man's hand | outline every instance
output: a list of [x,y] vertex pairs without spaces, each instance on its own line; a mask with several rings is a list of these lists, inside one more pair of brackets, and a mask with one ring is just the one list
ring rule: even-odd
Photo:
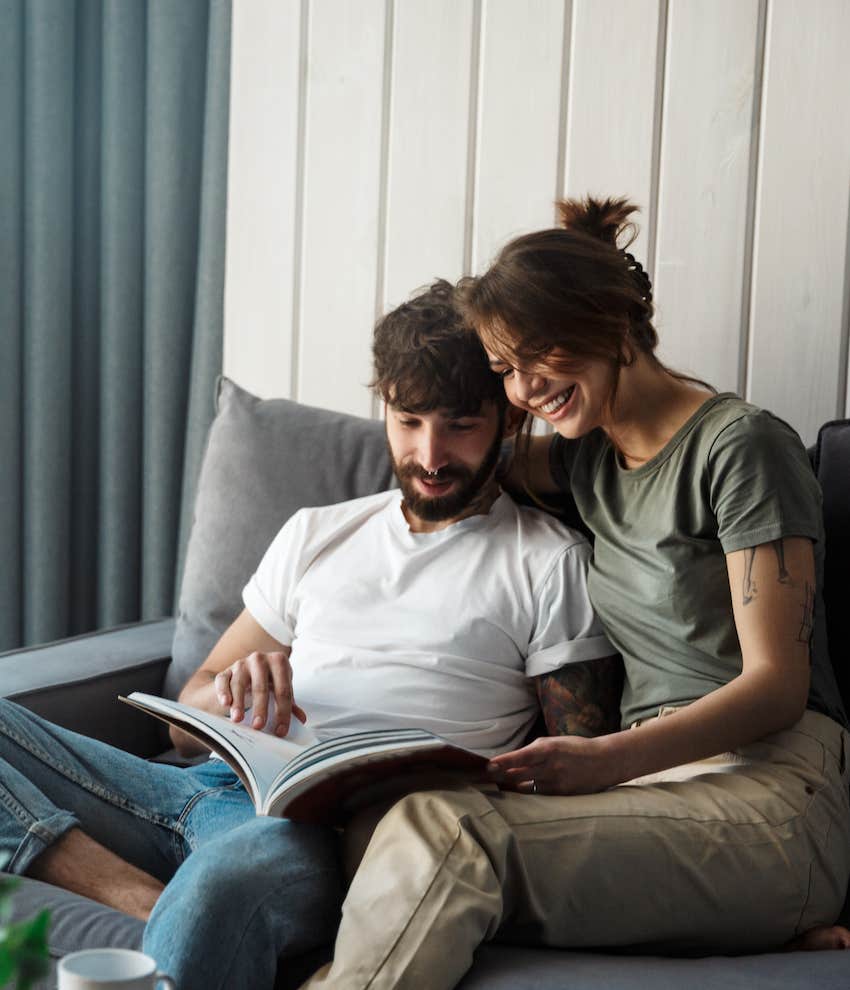
[[606,737],[555,736],[539,738],[520,749],[494,757],[488,765],[488,770],[501,789],[552,795],[567,795],[599,792],[621,781],[606,752]]
[[[250,702],[254,707],[253,727],[263,728],[268,720],[269,698],[270,693],[276,698],[275,734],[284,735],[289,731],[291,713],[304,723],[307,715],[292,701],[292,679],[289,658],[291,648],[272,636],[244,609],[221,637],[205,661],[185,685],[178,698],[181,702],[218,715],[230,714],[234,721],[241,721]],[[205,747],[187,733],[171,725],[169,732],[174,745],[183,756],[190,756],[204,751]]]
[[214,685],[217,699],[222,706],[230,709],[230,718],[238,723],[244,719],[246,708],[252,708],[252,728],[264,729],[269,717],[269,697],[273,696],[275,704],[275,719],[274,734],[283,737],[288,733],[292,714],[304,724],[307,719],[306,713],[294,702],[292,688],[292,674],[288,652],[256,652],[236,661],[214,676]]

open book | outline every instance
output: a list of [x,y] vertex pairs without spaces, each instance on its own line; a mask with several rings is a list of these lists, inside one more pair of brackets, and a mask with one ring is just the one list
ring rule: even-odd
[[254,802],[258,814],[306,822],[340,824],[356,809],[391,795],[417,789],[431,779],[441,780],[447,775],[460,775],[467,779],[483,779],[488,759],[478,753],[456,746],[424,730],[414,728],[376,729],[341,735],[321,741],[293,717],[289,736],[282,738],[178,702],[134,691],[123,701],[184,730],[225,760],[236,772]]

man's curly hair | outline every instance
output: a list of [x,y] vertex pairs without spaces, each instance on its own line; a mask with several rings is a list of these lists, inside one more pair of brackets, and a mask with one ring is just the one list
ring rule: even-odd
[[502,411],[508,402],[500,379],[490,368],[486,354],[475,333],[468,328],[454,305],[454,288],[447,280],[438,280],[384,316],[376,325],[373,338],[374,376],[370,386],[388,403],[412,413],[423,413],[444,408],[457,417],[479,414],[483,401],[492,399]]

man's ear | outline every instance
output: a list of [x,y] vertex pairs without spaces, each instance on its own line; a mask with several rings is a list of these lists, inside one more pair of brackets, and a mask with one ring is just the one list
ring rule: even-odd
[[503,434],[503,439],[514,436],[522,427],[528,414],[523,410],[515,406],[508,404],[505,411]]

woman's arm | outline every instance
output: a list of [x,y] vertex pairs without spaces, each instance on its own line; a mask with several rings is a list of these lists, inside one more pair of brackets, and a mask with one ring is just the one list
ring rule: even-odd
[[[245,712],[247,694],[251,693],[253,712],[252,727],[263,728],[267,720],[270,694],[275,699],[276,733],[284,736],[289,729],[290,712],[304,722],[306,716],[292,699],[290,649],[269,635],[247,610],[243,610],[224,633],[205,661],[180,692],[179,701],[200,709],[241,721]],[[171,741],[182,755],[191,755],[204,751],[204,747],[190,735],[173,726],[169,730]]]
[[807,538],[791,537],[728,554],[726,559],[736,626],[743,660],[741,673],[733,680],[668,717],[650,720],[637,728],[589,739],[570,737],[542,739],[493,761],[499,779],[522,790],[530,790],[532,779],[543,793],[583,793],[596,791],[648,774],[732,750],[796,723],[805,709],[808,695],[815,578],[812,542]]
[[514,455],[510,460],[506,471],[499,479],[505,489],[514,494],[523,494],[527,491],[539,496],[557,493],[560,489],[553,477],[550,465],[550,450],[554,435],[513,438]]

